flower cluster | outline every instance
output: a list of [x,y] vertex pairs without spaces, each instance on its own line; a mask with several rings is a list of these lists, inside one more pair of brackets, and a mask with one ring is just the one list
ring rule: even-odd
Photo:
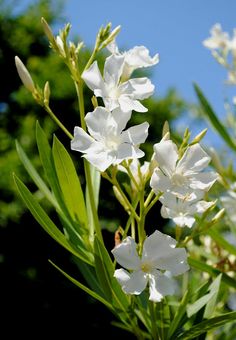
[[[176,145],[169,139],[169,132],[166,133],[162,140],[154,145],[154,153],[150,162],[145,161],[141,166],[139,159],[144,156],[144,152],[140,149],[140,144],[144,143],[148,135],[149,124],[147,122],[127,128],[133,111],[146,113],[147,109],[140,101],[151,96],[154,91],[154,86],[147,77],[132,78],[133,71],[155,65],[159,60],[158,54],[151,57],[147,48],[143,46],[137,46],[125,52],[120,52],[114,39],[119,27],[109,34],[110,25],[100,31],[94,51],[106,46],[110,54],[105,61],[102,75],[97,62],[91,57],[82,73],[75,69],[76,62],[69,65],[77,86],[83,86],[83,81],[93,93],[94,110],[85,115],[82,107],[81,126],[74,127],[74,137],[69,133],[62,124],[58,124],[71,139],[71,149],[82,153],[85,160],[85,176],[87,180],[90,175],[90,170],[87,166],[86,160],[112,183],[115,195],[128,213],[130,217],[126,229],[121,234],[125,235],[123,240],[118,239],[112,253],[118,264],[125,268],[116,269],[114,275],[126,294],[141,294],[149,284],[149,300],[156,302],[161,301],[164,296],[174,294],[175,284],[173,277],[183,274],[189,269],[186,250],[171,237],[157,230],[149,236],[145,234],[145,217],[153,205],[159,200],[162,204],[161,213],[162,217],[172,219],[178,227],[192,227],[195,221],[195,215],[203,213],[215,203],[205,201],[205,195],[217,179],[216,172],[205,171],[210,161],[210,157],[199,144],[200,137],[196,138],[190,145],[183,143],[179,150]],[[82,42],[76,47],[70,42],[68,46],[66,39],[69,31],[69,25],[55,37],[46,23],[43,19],[44,28],[53,49],[68,63],[79,54]],[[49,105],[50,90],[47,82],[42,95],[38,90],[23,63],[16,56],[16,64],[18,72],[26,88],[32,93],[35,98],[58,123]],[[94,227],[89,232],[93,241],[95,232],[103,243],[102,235],[95,209],[95,201],[91,207],[93,217],[89,219],[94,221]],[[125,172],[130,180],[129,199],[119,183],[116,176],[119,171]],[[90,177],[88,181],[88,191],[92,201],[93,191]],[[95,97],[99,97],[104,106],[98,106]],[[80,105],[84,102],[78,89]],[[225,35],[221,34],[218,41],[226,39]],[[132,236],[127,236],[130,227]]]
[[182,227],[186,226],[191,228],[195,220],[194,215],[197,213],[202,213],[212,206],[214,202],[207,202],[201,199],[205,196],[204,195],[211,187],[217,179],[217,174],[214,172],[203,172],[210,162],[210,158],[198,143],[188,147],[182,156],[180,157],[177,147],[171,140],[166,140],[163,138],[161,142],[154,145],[154,158],[158,165],[153,172],[150,183],[152,188],[156,194],[163,193],[160,199],[162,203],[161,213],[164,218],[171,218],[178,226]]
[[218,62],[228,70],[228,81],[227,79],[228,84],[236,85],[236,29],[234,29],[232,37],[230,37],[228,33],[223,31],[221,25],[218,23],[212,27],[210,32],[211,36],[203,41],[203,45],[211,50],[214,57]]

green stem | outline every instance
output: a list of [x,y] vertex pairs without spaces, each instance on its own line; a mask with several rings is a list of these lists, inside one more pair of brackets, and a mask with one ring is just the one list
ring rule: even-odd
[[142,247],[145,237],[145,229],[144,231],[145,223],[145,215],[144,198],[144,188],[140,193],[140,221],[138,223],[138,232],[140,248],[140,252],[142,252]]
[[158,330],[156,321],[157,321],[156,319],[155,306],[154,302],[150,301],[148,302],[149,308],[150,316],[152,332],[153,340],[160,340],[160,337],[158,333]]
[[[93,189],[92,184],[90,169],[90,166],[86,159],[84,159],[84,167],[86,182],[88,189],[90,202],[93,218],[95,229],[95,231],[100,241],[103,243],[103,239],[99,221],[96,207]],[[81,126],[86,132],[85,113],[84,103],[83,88],[83,81],[80,82],[74,81],[78,98],[80,115]]]
[[181,237],[182,232],[182,228],[180,226],[176,225],[176,241],[179,242]]
[[149,195],[147,198],[145,204],[145,209],[146,207],[145,211],[145,215],[147,215],[147,214],[150,210],[152,208],[162,195],[164,193],[160,192],[151,202],[148,206],[146,203],[149,198]]
[[130,202],[123,191],[118,182],[116,178],[113,178],[113,182],[112,180],[113,185],[115,185],[120,194],[124,200],[125,204],[128,206],[131,213],[133,215],[137,222],[141,221],[140,220],[140,218],[137,214],[135,210]]
[[55,115],[48,105],[44,106],[44,108],[48,113],[50,116],[55,122],[65,133],[70,139],[73,139],[73,136],[66,128],[61,122]]

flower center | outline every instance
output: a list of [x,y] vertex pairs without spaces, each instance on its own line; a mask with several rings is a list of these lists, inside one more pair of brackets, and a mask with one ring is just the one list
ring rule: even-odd
[[118,87],[114,86],[115,87],[111,87],[109,90],[109,97],[114,100],[117,100],[120,96],[120,92]]
[[120,137],[118,136],[113,136],[115,135],[107,137],[106,141],[105,139],[105,144],[108,149],[112,151],[116,151],[120,143]]
[[146,273],[148,273],[152,270],[152,266],[148,263],[142,263],[141,268],[142,271]]
[[181,186],[186,184],[186,180],[185,176],[184,176],[180,173],[175,172],[172,176],[171,179],[172,184],[174,185]]

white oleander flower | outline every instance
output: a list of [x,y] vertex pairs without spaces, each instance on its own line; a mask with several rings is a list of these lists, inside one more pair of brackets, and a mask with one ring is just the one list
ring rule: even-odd
[[192,228],[195,221],[195,215],[200,215],[212,206],[213,206],[215,202],[207,202],[203,200],[196,200],[200,198],[190,201],[179,198],[171,194],[165,194],[159,199],[162,203],[161,214],[162,217],[172,219],[174,223],[180,227],[185,227]]
[[222,29],[221,25],[218,23],[212,27],[210,31],[211,35],[209,38],[203,41],[203,45],[206,47],[210,49],[228,49],[230,44],[228,32],[223,32]]
[[104,78],[102,77],[96,60],[89,68],[83,72],[82,77],[87,85],[94,93],[96,97],[102,97],[103,100],[106,107],[109,111],[112,111],[119,106],[123,112],[134,110],[140,112],[145,112],[148,110],[137,100],[141,100],[147,98],[153,94],[154,90],[154,86],[149,79],[145,77],[141,78],[134,78],[122,83],[121,78],[124,66],[125,57],[123,56],[112,55],[106,59],[104,67]]
[[75,127],[74,132],[74,137],[71,143],[71,149],[84,153],[83,157],[85,157],[90,163],[103,172],[112,164],[118,164],[127,159],[139,158],[144,156],[144,152],[140,150],[138,146],[146,140],[148,133],[149,124],[147,122],[128,128],[127,130],[123,131],[127,123],[131,116],[131,112],[123,112],[118,108],[111,112],[102,107],[97,107],[94,111],[87,114],[85,118],[89,134],[79,127]]
[[222,196],[220,200],[221,200],[222,204],[225,209],[227,215],[231,222],[236,223],[236,208],[235,210],[236,204],[236,194],[234,191],[230,190],[228,191],[228,195]]
[[140,258],[137,252],[137,246],[133,238],[128,237],[113,249],[112,252],[117,262],[123,267],[127,269],[116,269],[114,275],[118,281],[126,294],[132,294],[139,295],[146,287],[149,283],[149,300],[156,302],[160,302],[165,295],[173,295],[175,291],[175,281],[169,276],[177,276],[182,274],[189,269],[187,262],[187,255],[184,248],[175,248],[177,242],[169,236],[158,231],[156,231],[144,240],[142,255]]
[[136,46],[128,51],[120,52],[116,44],[115,39],[112,43],[107,46],[108,50],[113,54],[121,56],[124,56],[124,66],[122,74],[122,78],[124,79],[128,79],[134,70],[155,65],[159,62],[159,55],[157,54],[152,57],[150,56],[149,51],[146,47],[142,46]]
[[170,140],[163,140],[161,142],[154,145],[154,160],[157,162],[158,166],[154,171],[151,178],[150,185],[156,194],[160,192],[170,192],[178,196],[188,200],[188,197],[192,199],[194,194],[197,196],[199,195],[198,191],[208,191],[217,179],[218,175],[214,172],[203,172],[210,162],[210,158],[198,143],[188,147],[182,157],[178,161],[178,150],[176,145]]

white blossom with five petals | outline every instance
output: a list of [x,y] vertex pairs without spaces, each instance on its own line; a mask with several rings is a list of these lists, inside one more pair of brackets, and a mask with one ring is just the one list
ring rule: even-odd
[[179,159],[177,146],[170,140],[163,139],[161,142],[154,145],[154,160],[157,162],[158,166],[154,171],[149,184],[157,195],[160,191],[165,193],[169,192],[181,198],[185,198],[187,200],[191,200],[199,195],[199,191],[207,192],[217,179],[218,175],[214,172],[202,172],[208,165],[211,159],[198,143],[188,147],[182,157]]
[[200,197],[190,200],[181,199],[171,194],[165,193],[160,199],[161,203],[163,204],[161,208],[161,217],[166,218],[172,219],[174,223],[180,227],[186,227],[191,228],[195,222],[195,215],[200,215],[215,204],[215,202],[208,202],[203,200],[199,200]]
[[131,112],[123,112],[118,108],[111,112],[102,107],[97,107],[94,111],[87,114],[85,118],[89,134],[79,127],[75,127],[74,132],[74,137],[71,143],[71,149],[84,153],[83,157],[85,157],[90,163],[103,172],[112,164],[118,164],[127,159],[139,158],[144,156],[144,152],[139,149],[139,144],[144,142],[147,138],[149,125],[147,122],[128,128],[127,130],[123,131],[127,123],[131,116]]
[[125,57],[123,56],[112,55],[106,59],[104,67],[104,78],[102,77],[96,60],[88,69],[83,72],[82,77],[89,88],[93,91],[95,96],[102,98],[106,108],[112,112],[115,108],[120,107],[123,112],[132,111],[145,112],[148,110],[138,101],[144,99],[145,99],[152,95],[154,91],[154,86],[148,78],[144,77],[131,79],[125,82],[121,82],[121,78],[125,62]]
[[[123,290],[127,294],[132,294],[139,295],[146,287],[149,283],[149,300],[156,302],[160,302],[165,295],[173,295],[175,291],[175,283],[171,276],[177,276],[186,272],[189,268],[187,261],[187,255],[184,248],[175,248],[176,244],[176,241],[168,235],[156,231],[144,240],[142,257],[139,257],[137,251],[137,246],[133,238],[128,237],[122,241],[122,243],[115,247],[112,252],[117,262],[126,269],[116,269],[114,275],[120,284]],[[131,273],[127,270],[131,270]]]

